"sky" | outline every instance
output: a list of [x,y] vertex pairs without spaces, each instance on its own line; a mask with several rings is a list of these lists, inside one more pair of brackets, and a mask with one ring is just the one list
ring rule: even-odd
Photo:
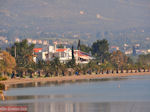
[[12,28],[19,27],[25,27],[27,28],[31,26],[35,26],[38,30],[38,28],[41,30],[62,31],[82,31],[105,30],[116,30],[132,28],[137,27],[149,27],[150,25],[150,0],[0,0],[0,26],[2,25],[7,26]]

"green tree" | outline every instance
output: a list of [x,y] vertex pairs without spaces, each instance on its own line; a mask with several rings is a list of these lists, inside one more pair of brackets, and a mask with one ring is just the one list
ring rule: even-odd
[[80,40],[78,40],[78,42],[77,49],[80,50]]
[[138,59],[138,63],[140,63],[144,65],[150,64],[150,54],[146,54],[148,55],[139,55]]
[[58,48],[63,48],[65,47],[61,44],[56,47]]
[[80,45],[80,50],[84,52],[89,53],[91,50],[91,48],[83,44]]
[[75,59],[74,54],[74,47],[72,45],[72,60],[74,60]]
[[100,59],[103,64],[104,62],[104,60],[108,60],[109,58],[109,45],[107,40],[105,39],[101,40],[97,40],[97,41],[93,43],[92,48],[92,54]]
[[56,57],[50,62],[50,67],[53,72],[55,72],[55,74],[57,77],[60,73],[61,71],[60,67],[61,69],[61,64],[59,59],[60,58]]
[[27,41],[28,40],[22,40],[22,41],[18,43],[17,41],[11,48],[8,48],[8,50],[11,54],[11,55],[15,57],[18,69],[21,67],[21,68],[24,67],[25,69],[29,69],[30,68],[35,69],[35,64],[33,60],[33,55],[34,57],[33,52],[34,44],[29,45]]

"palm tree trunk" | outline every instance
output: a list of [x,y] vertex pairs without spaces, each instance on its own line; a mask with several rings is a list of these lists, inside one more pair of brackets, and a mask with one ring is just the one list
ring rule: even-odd
[[128,69],[126,69],[126,73],[128,73]]
[[114,70],[112,70],[112,75],[114,72]]

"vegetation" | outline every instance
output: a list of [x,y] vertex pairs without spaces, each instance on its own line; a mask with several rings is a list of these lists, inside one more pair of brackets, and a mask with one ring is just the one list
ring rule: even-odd
[[126,70],[127,73],[135,71],[136,72],[141,72],[141,70],[145,71],[149,71],[150,67],[150,54],[144,55],[140,55],[135,63],[130,57],[126,56],[123,52],[119,51],[113,51],[111,54],[109,51],[109,45],[107,40],[103,39],[104,40],[99,40],[95,41],[91,47],[92,48],[85,46],[87,45],[81,45],[79,39],[78,45],[78,49],[85,51],[83,52],[87,52],[91,51],[94,57],[95,55],[96,59],[91,61],[87,64],[81,65],[75,63],[74,48],[72,45],[72,60],[71,60],[65,64],[60,62],[58,57],[56,57],[52,60],[46,61],[40,60],[39,59],[37,63],[34,63],[33,58],[33,51],[34,45],[29,45],[26,40],[21,41],[23,42],[15,43],[11,48],[7,48],[8,52],[4,51],[0,51],[0,73],[1,75],[0,80],[6,80],[8,76],[10,76],[11,73],[11,78],[16,77],[23,77],[21,78],[28,77],[32,78],[35,77],[44,77],[63,76],[77,74],[75,75],[85,74],[83,75],[89,74],[89,75],[93,73],[96,74],[100,74],[107,73],[105,74],[112,73],[121,73],[125,72],[122,70]]
[[2,56],[1,57],[2,59],[0,61],[0,73],[4,75],[7,74],[12,73],[16,66],[16,62],[14,57],[12,57],[9,53],[5,51],[1,51]]
[[120,51],[118,50],[119,51],[114,51],[111,55],[111,62],[116,68],[120,68],[124,66],[125,66],[125,63],[126,65],[128,61],[128,57]]
[[150,54],[146,54],[148,55],[139,55],[138,62],[142,64],[143,65],[150,65]]
[[30,72],[35,70],[35,64],[33,60],[33,50],[34,46],[33,44],[29,45],[27,41],[28,40],[23,40],[22,42],[18,43],[18,42],[14,44],[11,48],[8,48],[8,50],[11,54],[11,55],[15,57],[16,61],[17,64],[16,69],[18,72],[25,73],[29,70],[30,70]]
[[83,44],[80,45],[80,50],[84,52],[89,53],[91,50],[91,48]]
[[78,42],[77,48],[79,51],[81,47],[80,43],[80,39]]
[[1,75],[0,80],[1,81],[7,80],[7,78],[6,77],[2,77]]
[[[5,89],[5,85],[4,85],[0,83],[0,90],[3,90]],[[1,92],[2,91],[0,91],[0,92]]]
[[102,63],[104,63],[104,60],[108,60],[110,55],[109,54],[109,45],[107,40],[103,39],[104,40],[97,40],[97,42],[94,42],[91,49],[92,49],[92,54],[97,57],[97,58],[101,60]]

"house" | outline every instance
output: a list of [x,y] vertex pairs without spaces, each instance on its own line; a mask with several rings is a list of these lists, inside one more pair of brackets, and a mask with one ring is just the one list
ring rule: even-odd
[[42,48],[35,48],[33,49],[34,53],[37,53],[42,52]]
[[19,38],[15,38],[15,42],[20,42],[20,39]]
[[28,38],[27,39],[28,43],[32,43],[32,39]]
[[43,43],[43,45],[48,45],[48,41],[44,40]]
[[38,40],[38,42],[37,40],[38,44],[42,44],[42,40]]
[[55,50],[55,53],[54,53],[56,57],[59,57],[60,62],[65,63],[72,59],[72,52],[70,48],[59,48]]
[[37,43],[37,40],[32,40],[32,43],[35,44]]
[[34,55],[33,60],[34,62],[38,62],[37,61],[42,59],[42,48],[34,48],[33,51]]
[[90,60],[91,60],[95,59],[87,53],[84,52],[80,50],[74,50],[75,58],[76,59],[76,63],[82,64],[86,64],[90,62]]
[[[37,60],[44,60],[44,61],[48,60],[52,60],[56,57],[58,57],[61,63],[66,63],[70,60],[72,59],[72,50],[69,48],[58,48],[55,46],[50,46],[46,49],[48,50],[45,50],[41,48],[35,48],[34,51],[34,61],[37,62]],[[89,55],[89,54],[79,50],[74,50],[74,55],[76,63],[83,64],[89,63],[90,60],[95,59]]]

